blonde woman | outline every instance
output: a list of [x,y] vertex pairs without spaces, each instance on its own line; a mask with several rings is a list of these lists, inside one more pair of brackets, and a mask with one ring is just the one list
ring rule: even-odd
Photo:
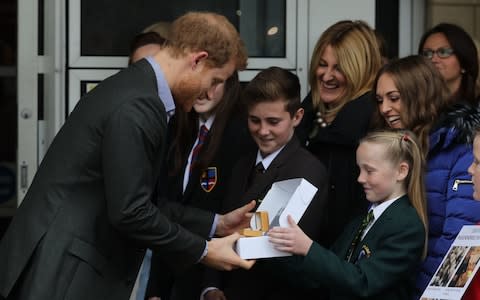
[[324,245],[329,246],[341,232],[345,224],[355,216],[365,211],[367,201],[357,200],[364,197],[361,187],[356,181],[358,170],[355,160],[355,152],[359,139],[365,135],[369,127],[370,118],[374,108],[370,92],[375,75],[382,65],[381,57],[375,34],[371,27],[363,21],[340,21],[328,28],[320,37],[315,47],[310,64],[309,82],[311,87],[311,92],[302,103],[305,113],[303,120],[296,132],[309,151],[322,161],[327,168],[330,181],[327,209],[328,221],[323,225],[324,231]]

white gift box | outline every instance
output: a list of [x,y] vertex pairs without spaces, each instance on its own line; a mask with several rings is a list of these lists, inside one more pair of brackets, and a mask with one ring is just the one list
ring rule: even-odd
[[[276,226],[289,227],[287,216],[289,215],[294,219],[296,223],[300,220],[313,198],[318,189],[304,178],[295,178],[274,183],[257,209],[257,211],[267,211],[269,218],[269,227],[272,228]],[[244,259],[253,259],[288,256],[292,254],[277,250],[269,241],[269,236],[260,236],[258,237],[247,237],[241,238],[237,241],[235,249],[238,255]],[[251,222],[251,228],[255,228],[256,221],[253,215]]]

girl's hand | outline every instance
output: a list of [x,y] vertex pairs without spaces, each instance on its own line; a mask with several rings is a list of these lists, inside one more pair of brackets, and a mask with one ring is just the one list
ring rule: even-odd
[[276,249],[282,251],[289,252],[294,254],[306,256],[313,242],[301,229],[295,222],[291,216],[287,216],[290,227],[289,228],[279,227],[275,227],[268,232],[270,242],[274,244]]

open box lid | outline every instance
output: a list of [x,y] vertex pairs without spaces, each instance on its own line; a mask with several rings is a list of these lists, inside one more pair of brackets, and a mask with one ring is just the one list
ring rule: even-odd
[[[275,182],[272,186],[263,200],[257,209],[257,211],[268,211],[270,229],[275,226],[289,227],[287,217],[290,214],[297,224],[300,219],[309,205],[318,189],[304,178],[296,178]],[[253,216],[250,223],[251,228],[256,228],[256,223],[255,216]]]

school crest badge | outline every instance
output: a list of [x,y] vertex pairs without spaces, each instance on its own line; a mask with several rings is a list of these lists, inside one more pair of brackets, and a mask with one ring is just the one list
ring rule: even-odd
[[369,258],[371,256],[371,252],[368,246],[367,245],[363,245],[361,251],[359,253],[357,260],[356,260],[357,262],[364,258]]
[[208,167],[202,171],[202,173],[200,177],[200,184],[202,188],[205,192],[211,192],[214,188],[217,182],[217,168],[215,167]]

